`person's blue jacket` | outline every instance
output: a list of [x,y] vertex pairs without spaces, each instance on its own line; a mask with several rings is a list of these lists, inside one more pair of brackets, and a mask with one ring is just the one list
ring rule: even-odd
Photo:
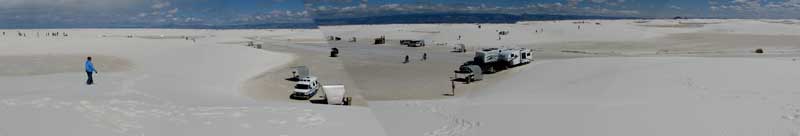
[[92,61],[87,60],[85,63],[85,68],[86,72],[96,72],[96,71],[92,63],[90,62]]

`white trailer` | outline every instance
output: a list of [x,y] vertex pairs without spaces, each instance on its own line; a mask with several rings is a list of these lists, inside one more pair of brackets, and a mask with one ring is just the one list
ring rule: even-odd
[[325,94],[325,97],[327,104],[334,105],[349,105],[351,100],[351,97],[345,97],[346,90],[344,85],[325,85],[322,87]]

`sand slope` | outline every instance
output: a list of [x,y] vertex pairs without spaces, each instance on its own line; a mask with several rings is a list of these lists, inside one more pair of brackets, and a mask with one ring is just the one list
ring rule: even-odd
[[791,61],[747,59],[671,58],[593,58],[547,62],[537,62],[516,75],[469,96],[464,102],[475,103],[463,109],[465,116],[479,121],[483,124],[490,124],[474,130],[474,135],[482,135],[506,132],[512,135],[764,135],[797,133],[796,120],[783,118],[796,115],[796,97],[800,94],[792,85],[800,80],[799,63]]

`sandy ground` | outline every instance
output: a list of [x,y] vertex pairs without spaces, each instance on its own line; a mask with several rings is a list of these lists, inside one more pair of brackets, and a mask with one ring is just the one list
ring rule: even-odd
[[112,56],[94,55],[89,54],[87,55],[75,55],[53,54],[48,54],[46,55],[9,56],[0,56],[0,76],[29,76],[42,75],[71,72],[83,70],[84,68],[80,58],[84,58],[88,56],[92,56],[99,59],[94,59],[93,62],[97,63],[96,68],[99,69],[103,69],[103,72],[118,72],[130,70],[133,66],[128,60]]
[[[398,136],[416,135],[433,136],[466,135],[775,135],[795,135],[799,134],[793,97],[797,94],[788,83],[795,81],[793,75],[800,45],[795,31],[800,31],[800,27],[791,21],[759,20],[620,20],[613,21],[579,20],[575,21],[557,21],[523,22],[515,24],[481,24],[483,28],[478,29],[476,24],[418,24],[327,26],[321,28],[327,36],[342,37],[342,41],[331,41],[332,45],[341,49],[346,69],[364,92],[369,104],[388,134]],[[490,75],[476,84],[458,84],[456,97],[441,96],[450,91],[449,78],[456,67],[474,55],[471,51],[489,47],[522,47],[535,49],[535,63]],[[405,39],[413,40],[420,39],[428,41],[428,47],[413,48],[400,46],[395,42]],[[457,43],[466,44],[471,53],[464,54],[448,52]],[[389,45],[371,45],[372,39],[385,35],[389,40]],[[497,36],[497,30],[509,30],[511,35]],[[429,61],[418,61],[422,53],[428,53]],[[405,55],[410,55],[412,62],[407,64],[401,63]],[[753,53],[758,48],[765,49],[765,54]],[[346,42],[355,36],[359,42]],[[743,124],[732,120],[747,122]]]
[[[321,38],[313,39],[293,39],[289,40],[285,39],[277,39],[270,37],[251,37],[250,39],[258,44],[262,44],[262,48],[267,50],[294,54],[296,59],[287,65],[283,65],[275,70],[260,74],[260,75],[249,80],[243,85],[244,93],[258,100],[276,101],[286,101],[296,103],[308,103],[308,100],[293,100],[288,97],[290,95],[295,83],[288,79],[294,69],[291,67],[302,66],[306,66],[310,68],[311,75],[318,77],[321,84],[326,85],[345,85],[347,91],[345,95],[353,98],[352,104],[356,106],[366,106],[367,102],[362,95],[362,91],[356,87],[357,84],[351,79],[342,62],[339,58],[333,58],[329,57],[330,46]],[[319,92],[314,99],[319,99],[324,97],[324,92]],[[322,37],[319,33],[317,37]]]
[[[644,58],[589,58],[564,61],[543,61],[535,63],[526,70],[486,89],[468,96],[465,100],[470,102],[469,106],[461,109],[464,117],[483,124],[468,135],[481,135],[501,133],[512,135],[751,135],[790,134],[797,133],[795,120],[786,116],[795,116],[793,105],[797,104],[796,99],[798,92],[790,86],[798,80],[796,70],[800,63],[784,60],[733,58],[692,58],[646,57]],[[507,123],[510,125],[494,125]],[[736,123],[742,121],[748,123]]]

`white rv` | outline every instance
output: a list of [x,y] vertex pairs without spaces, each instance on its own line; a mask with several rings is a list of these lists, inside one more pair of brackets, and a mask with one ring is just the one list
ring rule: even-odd
[[506,66],[511,67],[529,63],[533,60],[532,55],[532,51],[531,49],[521,48],[518,48],[514,49],[501,49],[499,55],[500,60],[507,63]]
[[488,48],[476,52],[476,54],[473,60],[464,64],[465,65],[475,65],[479,66],[484,73],[492,73],[512,67],[517,66],[528,63],[532,61],[532,50],[523,48]]
[[499,57],[500,61],[505,63],[505,67],[510,67],[518,65],[521,63],[520,54],[520,50],[514,49],[509,49],[505,48],[507,49],[500,49],[499,52]]

